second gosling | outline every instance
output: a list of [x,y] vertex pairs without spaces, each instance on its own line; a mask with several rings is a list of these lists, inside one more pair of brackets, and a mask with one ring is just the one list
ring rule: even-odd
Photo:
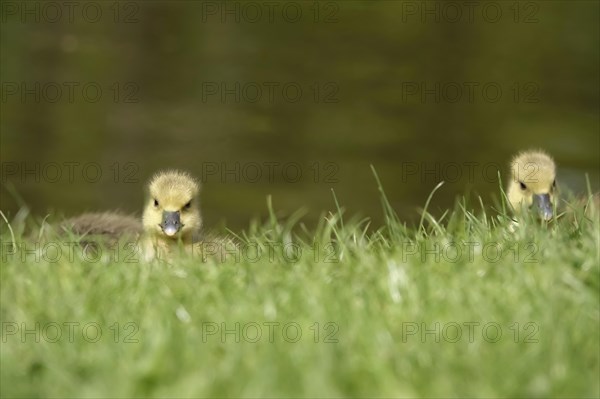
[[556,166],[554,160],[547,154],[540,150],[521,152],[511,161],[511,180],[508,187],[507,196],[510,203],[513,209],[517,215],[521,214],[525,209],[535,208],[539,217],[547,221],[551,219],[554,215],[554,210],[556,183]]

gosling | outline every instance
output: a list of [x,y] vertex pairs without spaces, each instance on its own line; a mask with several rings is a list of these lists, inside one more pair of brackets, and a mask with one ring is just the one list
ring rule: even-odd
[[556,187],[556,166],[554,160],[547,154],[540,150],[521,152],[511,161],[511,180],[508,187],[507,197],[516,215],[521,215],[523,211],[534,207],[539,217],[547,222],[554,217],[554,202]]
[[141,242],[143,254],[146,259],[161,258],[178,248],[182,248],[189,253],[193,250],[193,244],[200,240],[200,236],[202,225],[198,198],[201,184],[188,173],[175,170],[169,170],[157,173],[151,180],[148,187],[148,196],[142,219],[143,233]]
[[201,240],[202,219],[200,213],[198,199],[200,184],[187,172],[172,170],[157,172],[150,181],[148,186],[146,203],[141,220],[133,216],[123,214],[119,212],[87,213],[65,220],[61,225],[61,230],[80,237],[79,243],[85,247],[96,247],[99,243],[112,247],[125,240],[139,243],[142,255],[145,260],[150,260],[167,256],[177,248],[182,248],[187,252],[192,252],[194,243]]

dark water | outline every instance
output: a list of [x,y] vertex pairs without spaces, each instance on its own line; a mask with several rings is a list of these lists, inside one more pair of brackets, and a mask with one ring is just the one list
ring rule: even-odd
[[585,173],[589,174],[593,189],[599,189],[600,144],[599,101],[599,4],[593,1],[493,2],[393,2],[178,2],[76,2],[72,9],[63,3],[2,2],[1,49],[2,108],[0,117],[2,170],[1,210],[13,216],[19,206],[9,189],[13,186],[34,214],[74,214],[82,211],[115,208],[140,213],[145,181],[160,168],[185,168],[203,180],[203,208],[207,225],[225,224],[235,229],[245,226],[251,218],[265,214],[268,194],[282,216],[305,207],[308,222],[314,222],[323,211],[335,209],[332,190],[346,210],[381,220],[380,202],[370,165],[375,166],[393,206],[403,218],[412,222],[434,186],[441,180],[447,181],[431,202],[434,210],[451,206],[456,195],[481,196],[488,202],[498,192],[497,172],[505,173],[511,155],[524,148],[544,148],[554,156],[560,168],[559,181],[575,192],[585,190]]

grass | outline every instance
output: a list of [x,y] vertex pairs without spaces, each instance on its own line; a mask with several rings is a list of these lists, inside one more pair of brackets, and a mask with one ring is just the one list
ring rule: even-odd
[[88,261],[77,246],[70,260],[65,247],[58,257],[48,231],[25,226],[41,223],[21,212],[2,224],[1,324],[1,397],[599,397],[600,391],[599,288],[599,220],[586,216],[580,208],[548,225],[530,218],[515,225],[500,203],[497,210],[473,210],[463,199],[437,219],[424,208],[420,224],[413,227],[400,223],[379,184],[386,223],[378,229],[369,225],[369,219],[347,218],[335,197],[336,210],[324,216],[320,224],[311,229],[302,224],[301,212],[279,221],[269,201],[270,217],[263,223],[255,221],[238,238],[242,249],[223,260],[185,255],[168,263],[135,261],[130,247],[116,253],[107,249],[97,261]]

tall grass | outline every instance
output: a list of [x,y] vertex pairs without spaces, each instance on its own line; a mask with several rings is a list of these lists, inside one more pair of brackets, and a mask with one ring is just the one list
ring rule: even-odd
[[514,222],[502,199],[497,210],[486,209],[479,198],[476,211],[461,197],[452,208],[437,218],[428,211],[429,197],[416,227],[406,226],[394,212],[375,173],[385,218],[384,226],[372,227],[368,219],[347,216],[334,193],[335,210],[324,214],[317,227],[304,226],[301,211],[281,221],[268,199],[269,218],[251,222],[246,232],[234,233],[238,248],[228,248],[225,256],[181,256],[165,262],[143,262],[124,244],[119,250],[104,248],[103,256],[92,259],[76,246],[55,256],[57,248],[68,248],[54,240],[50,220],[33,218],[24,210],[1,223],[1,393],[3,397],[429,397],[599,397],[600,222],[577,205],[554,223],[540,223],[532,217]]

